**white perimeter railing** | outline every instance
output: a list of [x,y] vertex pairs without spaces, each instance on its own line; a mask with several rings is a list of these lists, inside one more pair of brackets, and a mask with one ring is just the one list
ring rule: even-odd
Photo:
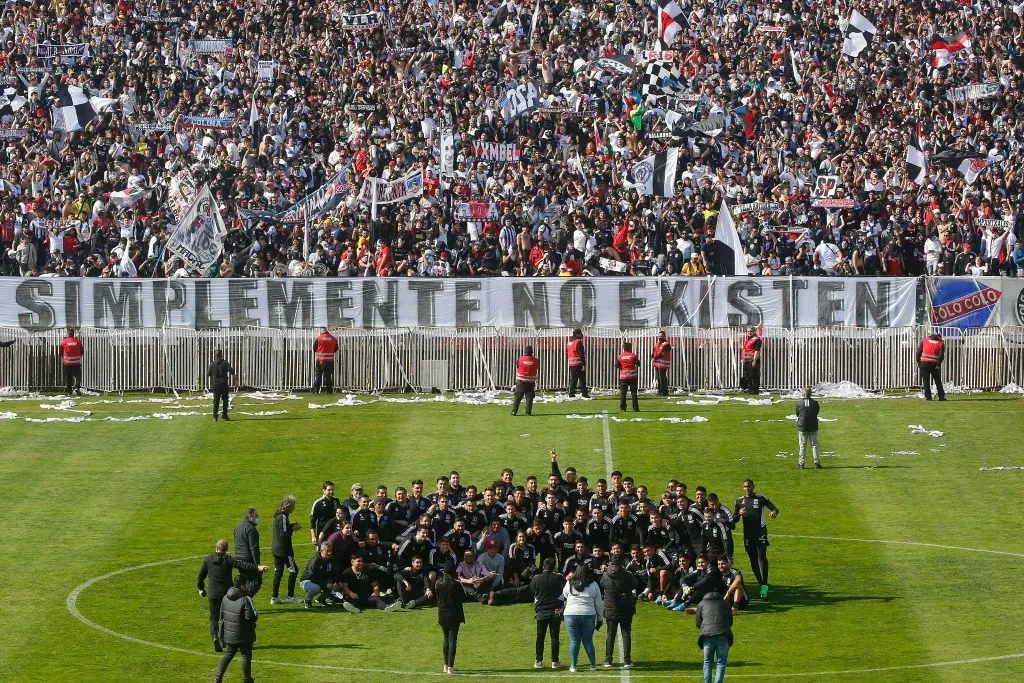
[[[563,389],[569,381],[564,349],[571,330],[502,328],[419,328],[384,330],[332,330],[341,343],[335,366],[335,388],[355,391],[500,389],[512,386],[515,359],[529,343],[542,361],[538,389]],[[317,331],[264,328],[206,331],[177,328],[122,330],[86,328],[79,331],[85,347],[83,387],[104,392],[158,389],[196,391],[207,388],[206,370],[216,349],[222,349],[236,370],[235,385],[262,390],[299,390],[310,387],[314,373],[312,344]],[[787,391],[823,382],[851,381],[868,390],[904,389],[918,385],[916,349],[925,331],[922,327],[879,329],[832,327],[824,328],[764,328],[762,387]],[[943,381],[966,389],[996,389],[1024,377],[1024,327],[989,327],[970,330],[938,329],[948,343]],[[737,389],[740,374],[739,351],[743,328],[696,329],[687,327],[667,329],[674,350],[670,386],[690,390]],[[17,338],[17,345],[0,350],[0,385],[25,390],[62,387],[59,346],[64,330],[33,333],[18,329],[0,329],[0,339]],[[617,388],[614,360],[623,340],[630,340],[641,359],[641,386],[648,389],[655,383],[649,360],[657,334],[656,329],[624,331],[597,328],[586,330],[588,382],[596,388]]]

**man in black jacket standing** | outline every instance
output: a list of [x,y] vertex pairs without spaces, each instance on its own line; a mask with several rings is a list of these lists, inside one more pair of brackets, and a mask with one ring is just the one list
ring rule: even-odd
[[815,469],[822,469],[819,456],[818,435],[819,424],[818,417],[820,407],[817,401],[811,397],[812,390],[809,386],[805,391],[804,398],[797,402],[796,409],[799,450],[797,468],[804,469],[807,440],[811,442],[814,465]]
[[[236,549],[235,554],[238,559],[254,565],[260,565],[260,541],[257,526],[259,522],[259,514],[255,508],[249,507],[244,513],[243,518],[234,529],[234,544]],[[252,583],[250,597],[254,597],[261,587],[262,577],[257,573],[243,571],[239,573],[243,579]]]
[[536,620],[536,657],[534,668],[538,669],[543,668],[543,657],[546,632],[550,632],[551,644],[551,669],[560,669],[559,654],[559,638],[562,604],[562,594],[565,584],[565,579],[555,571],[555,559],[549,558],[544,560],[541,574],[535,575],[531,581],[530,589],[534,597]]
[[635,591],[639,587],[635,577],[624,568],[624,555],[622,545],[616,544],[612,549],[612,560],[601,577],[600,584],[603,592],[605,609],[604,616],[608,626],[606,637],[605,658],[603,666],[607,668],[612,666],[612,660],[617,633],[621,626],[622,640],[622,668],[627,669],[632,668],[631,649],[631,628],[633,617],[636,611],[636,598]]
[[[216,542],[216,551],[205,558],[198,575],[198,589],[200,597],[209,597],[209,607],[210,633],[216,652],[222,652],[222,644],[219,633],[219,624],[222,601],[233,584],[232,577],[232,569],[253,573],[266,571],[269,567],[256,565],[236,558],[228,553],[228,540],[222,539]],[[209,578],[209,589],[206,588],[206,579]]]
[[219,403],[223,402],[222,416],[224,420],[229,421],[228,410],[229,377],[234,374],[233,368],[223,357],[222,350],[216,349],[214,359],[208,370],[208,376],[211,382],[211,391],[213,395],[213,418],[217,422]]
[[225,651],[216,669],[214,683],[221,683],[227,667],[237,652],[242,656],[243,683],[254,683],[251,671],[252,647],[256,640],[256,626],[258,614],[251,597],[252,588],[251,583],[244,581],[240,578],[224,597],[221,610],[222,620],[221,636]]

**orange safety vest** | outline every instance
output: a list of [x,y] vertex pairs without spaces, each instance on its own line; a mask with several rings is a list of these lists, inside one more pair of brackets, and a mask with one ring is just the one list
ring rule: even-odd
[[637,358],[636,354],[630,351],[624,351],[617,356],[617,360],[619,367],[619,380],[629,380],[636,379],[638,375]]
[[323,333],[317,337],[315,356],[316,362],[321,364],[329,362],[333,360],[338,348],[338,344],[337,339],[328,333]]
[[922,343],[920,362],[933,364],[938,362],[945,343],[940,339],[925,338]]
[[744,339],[742,347],[741,357],[741,361],[746,362],[754,360],[757,351],[756,344],[761,341],[759,337],[755,335],[754,337]]
[[74,366],[81,365],[82,361],[83,349],[81,341],[74,337],[67,337],[61,342],[62,354],[62,360],[64,365]]
[[654,348],[652,365],[656,369],[661,369],[668,370],[671,365],[671,346],[667,340],[662,342],[658,342]]
[[530,355],[523,355],[517,360],[516,381],[520,381],[535,384],[537,380],[539,369],[539,361],[537,357]]
[[568,363],[570,367],[580,367],[584,366],[582,339],[574,339],[567,343],[567,347]]

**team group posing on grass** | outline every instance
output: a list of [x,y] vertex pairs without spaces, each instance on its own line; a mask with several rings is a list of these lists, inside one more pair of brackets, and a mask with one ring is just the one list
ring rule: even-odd
[[[550,453],[551,473],[544,488],[532,474],[519,486],[508,467],[488,487],[462,486],[458,472],[436,478],[436,491],[426,496],[421,480],[396,488],[392,499],[386,486],[378,486],[371,498],[359,483],[352,486],[350,497],[339,501],[332,481],[323,482],[323,494],[311,505],[309,542],[316,548],[303,569],[296,564],[293,536],[304,525],[290,520],[297,501],[288,495],[274,514],[272,550],[274,568],[271,604],[301,602],[295,595],[296,581],[303,590],[305,607],[338,605],[353,615],[370,608],[391,611],[416,608],[437,602],[438,583],[446,573],[457,580],[467,598],[489,605],[534,601],[538,623],[536,666],[542,666],[545,629],[552,633],[552,666],[558,668],[557,621],[566,613],[573,667],[580,642],[568,620],[572,578],[592,577],[604,595],[602,610],[593,615],[598,623],[607,620],[606,665],[610,665],[617,630],[623,631],[623,665],[630,665],[631,622],[637,601],[650,601],[675,611],[694,613],[704,598],[724,599],[733,613],[748,606],[748,588],[740,571],[733,566],[733,530],[742,525],[744,545],[762,598],[768,598],[767,518],[776,516],[779,509],[747,480],[732,510],[700,485],[691,499],[686,484],[672,479],[658,499],[650,499],[648,488],[617,471],[593,486],[571,466],[562,475],[555,451]],[[261,587],[261,564],[257,510],[249,508],[234,532],[235,556],[220,547],[211,559],[237,567],[250,599]],[[211,637],[220,649],[219,597],[213,594],[211,576]],[[200,592],[204,591],[208,568],[205,563],[199,577]],[[287,595],[279,590],[287,573]]]

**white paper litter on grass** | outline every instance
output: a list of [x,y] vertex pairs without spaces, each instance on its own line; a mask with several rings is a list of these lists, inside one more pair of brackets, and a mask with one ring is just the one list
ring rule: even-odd
[[891,454],[893,456],[913,456],[920,455],[920,453],[916,451],[892,451]]
[[152,419],[152,417],[148,415],[135,415],[137,416],[121,417],[114,417],[112,416],[104,418],[103,422],[104,421],[117,422],[127,422],[144,421]]
[[938,438],[944,436],[944,432],[937,430],[930,430],[926,429],[923,425],[908,425],[908,427],[912,432],[914,434],[926,434],[933,437]]
[[589,419],[600,419],[603,415],[589,414],[591,415],[573,414],[567,414],[566,419],[588,420]]
[[1013,382],[1009,383],[999,390],[999,393],[1008,394],[1024,394],[1024,387],[1021,386]]
[[381,402],[390,403],[410,404],[417,403],[442,403],[447,401],[442,394],[437,394],[429,397],[423,396],[401,397],[386,396],[382,395],[376,396],[376,399]]
[[194,411],[185,411],[187,412],[173,413],[153,413],[151,417],[158,419],[167,420],[179,417],[192,416],[207,416],[213,414],[211,413]]
[[77,423],[86,421],[86,416],[76,416],[74,417],[62,417],[38,418],[26,417],[25,420],[31,423],[53,423],[62,422]]
[[980,467],[979,470],[983,472],[988,471],[1024,471],[1024,466],[997,466],[995,467]]
[[[900,396],[893,396],[870,392],[851,381],[843,381],[836,383],[820,383],[812,387],[812,395],[817,398],[836,399],[875,399],[900,398]],[[781,399],[796,400],[804,398],[804,390],[799,390],[781,395]]]
[[0,412],[0,420],[9,420],[17,418],[17,413],[13,412]]
[[287,414],[288,410],[271,410],[269,411],[260,411],[252,412],[238,411],[238,414],[242,415],[253,416],[271,416],[282,415]]
[[665,417],[659,418],[659,421],[675,424],[696,423],[703,423],[708,422],[707,418],[700,416],[695,416],[691,418]]
[[701,399],[697,400],[687,399],[685,400],[676,401],[676,405],[712,406],[718,405],[723,401],[712,399]]
[[874,454],[865,454],[864,458],[875,459],[885,459],[883,458],[885,457]]
[[787,458],[792,455],[792,453],[787,451],[780,451],[775,454],[775,457],[784,459]]
[[235,395],[238,397],[266,401],[293,400],[301,400],[302,397],[293,393],[285,393],[255,391]]
[[309,403],[308,406],[309,409],[320,409],[336,407],[344,407],[362,405],[364,405],[368,402],[358,399],[355,394],[346,394],[345,396],[332,403],[325,404]]

